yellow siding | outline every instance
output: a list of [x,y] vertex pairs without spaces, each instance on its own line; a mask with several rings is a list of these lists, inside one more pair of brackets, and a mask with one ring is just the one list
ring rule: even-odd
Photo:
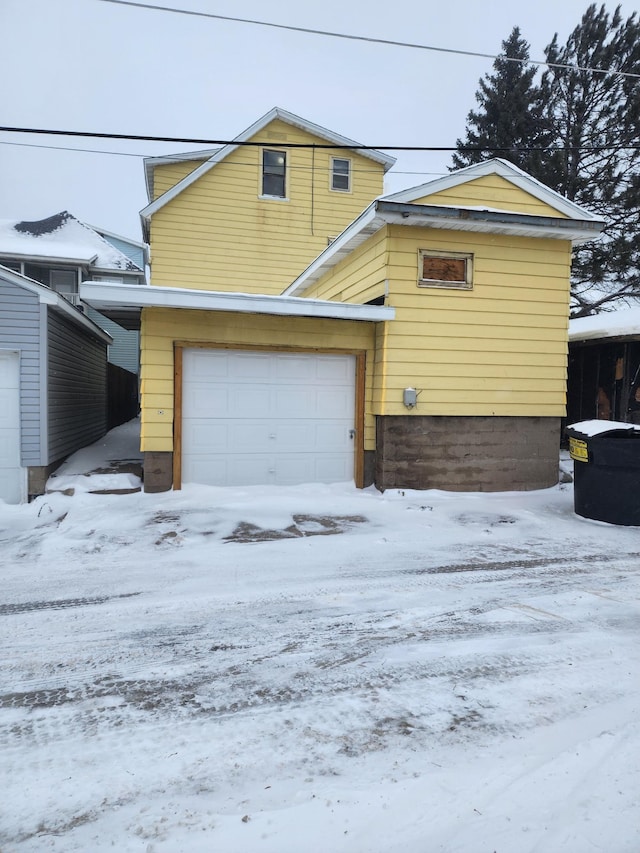
[[279,347],[297,347],[309,350],[342,350],[366,352],[365,426],[364,449],[369,450],[375,448],[375,423],[372,415],[373,371],[375,328],[373,324],[350,321],[278,317],[280,316],[149,308],[143,310],[141,333],[141,450],[146,451],[173,451],[174,391],[174,341],[223,345]]
[[[396,308],[396,320],[377,327],[373,403],[374,415],[479,415],[562,416],[564,412],[571,246],[568,241],[470,233],[389,225],[320,279],[306,295],[358,301],[372,280],[387,282],[389,294],[385,303]],[[473,253],[474,277],[472,291],[417,287],[420,249]],[[416,409],[408,410],[402,405],[402,390],[411,386],[421,391]]]
[[[402,389],[411,386],[421,391],[415,414],[457,415],[564,415],[568,308],[571,247],[568,241],[453,232],[393,226],[389,229],[390,289],[388,303],[396,308],[396,320],[389,324],[379,357],[387,363],[384,384],[375,376],[374,409],[379,414],[407,414],[402,402]],[[472,291],[417,287],[419,249],[471,252],[474,257],[474,278]]]
[[479,206],[527,214],[563,218],[567,218],[565,215],[516,186],[499,175],[492,175],[478,178],[443,191],[429,194],[411,203],[450,206]]
[[[352,152],[339,153],[352,161],[352,193],[330,191],[330,162],[335,153],[327,150],[287,149],[287,200],[260,198],[262,149],[258,146],[240,148],[203,175],[154,214],[151,221],[152,284],[225,291],[281,293],[328,244],[328,238],[338,235],[383,189],[383,166]],[[273,148],[289,143],[321,143],[325,141],[277,120],[254,138]],[[156,169],[155,180],[159,186],[168,188],[193,168],[192,163],[163,166]]]
[[385,295],[385,282],[389,262],[388,253],[387,227],[384,227],[324,275],[321,280],[304,292],[305,297],[363,304],[372,299]]
[[178,163],[162,165],[155,167],[153,178],[153,196],[154,200],[166,192],[193,171],[201,166],[204,161],[200,160],[194,160]]

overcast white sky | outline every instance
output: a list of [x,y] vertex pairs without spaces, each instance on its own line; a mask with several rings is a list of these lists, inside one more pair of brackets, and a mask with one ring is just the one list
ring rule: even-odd
[[[218,139],[231,139],[276,104],[364,144],[450,146],[464,133],[466,114],[472,108],[479,78],[491,68],[491,60],[355,42],[151,10],[120,6],[100,0],[0,0],[1,68],[0,125],[8,126]],[[495,54],[515,24],[530,43],[532,58],[543,58],[543,49],[557,30],[563,42],[589,5],[585,0],[493,0],[492,4],[471,0],[327,0],[315,4],[281,0],[157,0],[162,5],[300,26]],[[141,155],[160,155],[190,148],[185,145],[87,140],[0,132],[0,218],[38,219],[65,209],[87,222],[140,240],[138,211],[147,203]],[[424,181],[447,170],[451,154],[401,154],[385,188],[392,192]],[[121,154],[51,151],[30,145],[99,149]],[[635,1],[621,4],[625,17],[637,8]]]

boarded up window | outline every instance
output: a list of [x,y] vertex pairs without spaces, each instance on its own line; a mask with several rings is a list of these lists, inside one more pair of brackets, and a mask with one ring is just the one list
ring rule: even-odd
[[423,250],[420,254],[420,264],[418,285],[426,287],[432,286],[471,289],[473,284],[472,277],[472,255],[468,254],[427,252]]

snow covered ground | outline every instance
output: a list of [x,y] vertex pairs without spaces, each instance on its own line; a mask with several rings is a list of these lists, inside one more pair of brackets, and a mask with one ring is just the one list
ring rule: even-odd
[[[91,481],[81,476],[101,459],[124,458],[128,426],[97,447],[67,464],[52,483],[75,489],[75,495],[49,494],[22,508],[0,504],[2,592],[0,599],[0,847],[1,851],[117,851],[213,853],[556,853],[636,853],[640,848],[640,530],[589,522],[574,515],[570,484],[537,493],[481,494],[358,491],[349,486],[225,489],[194,487],[162,495],[90,495]],[[134,486],[134,475],[101,473],[94,482],[101,488]]]

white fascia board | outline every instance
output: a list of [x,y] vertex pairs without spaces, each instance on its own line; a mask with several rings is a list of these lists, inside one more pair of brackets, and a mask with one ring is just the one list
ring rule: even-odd
[[35,263],[40,264],[46,263],[54,265],[62,264],[66,265],[81,266],[88,267],[98,258],[97,254],[81,257],[69,257],[50,255],[42,255],[18,253],[6,252],[2,252],[3,257],[18,261]]
[[218,148],[207,149],[170,155],[154,157],[148,157],[144,159],[145,181],[147,196],[150,202],[152,201],[154,188],[153,177],[155,167],[161,165],[169,165],[183,162],[194,161],[203,161],[208,160],[218,152]]
[[603,221],[601,218],[564,197],[518,167],[502,159],[496,158],[463,168],[436,180],[381,197],[386,201],[408,202],[458,186],[471,180],[493,174],[501,176],[526,192],[572,219],[582,219],[588,221]]
[[184,178],[140,211],[140,214],[143,220],[147,220],[156,212],[218,163],[224,159],[237,149],[237,145],[231,144],[220,149],[211,157],[198,167],[193,170]]
[[133,270],[114,267],[101,267],[92,265],[88,275],[99,274],[135,277],[144,277],[144,271],[137,267]]
[[[333,144],[347,147],[351,149],[360,149],[360,144],[356,141],[300,117],[280,108],[274,108],[269,115],[274,114],[268,121],[278,118],[287,123],[300,128]],[[373,160],[383,165],[385,173],[395,164],[396,158],[374,149],[367,149],[358,151],[362,156]]]
[[376,322],[390,320],[395,317],[395,309],[384,306],[375,306],[307,299],[282,295],[274,296],[233,292],[229,293],[181,288],[177,287],[144,286],[102,282],[83,282],[80,287],[80,298],[97,310],[119,307],[160,307],[193,310],[200,310],[343,319]]
[[[600,220],[581,220],[551,217],[480,208],[454,207],[449,208],[444,206],[423,204],[417,205],[379,200],[378,215],[385,218],[386,223],[398,225],[462,231],[504,234],[515,236],[545,238],[567,240],[575,244],[592,240],[597,238],[604,223]],[[397,204],[399,210],[387,209]]]
[[[278,119],[286,123],[304,130],[330,143],[357,150],[360,146],[357,142],[304,119],[278,107],[274,107],[240,134],[229,144],[217,150],[203,164],[192,171],[184,179],[148,205],[139,213],[145,220],[174,198],[215,165],[223,160],[239,147],[239,143],[247,142],[274,120]],[[376,150],[359,150],[361,156],[371,159],[383,165],[386,173],[396,162],[395,158]]]

